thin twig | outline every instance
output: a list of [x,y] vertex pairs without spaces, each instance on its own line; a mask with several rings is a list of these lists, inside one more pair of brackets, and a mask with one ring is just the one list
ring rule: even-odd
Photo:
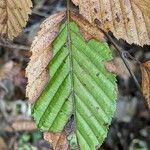
[[23,45],[21,45],[13,43],[8,42],[0,41],[0,46],[8,48],[15,49],[28,50],[30,49],[30,47]]
[[49,16],[48,14],[41,12],[40,12],[37,10],[33,10],[32,13],[45,18]]
[[43,6],[46,1],[47,0],[42,0],[41,2],[40,0],[34,8],[34,10],[38,10],[39,9]]
[[130,55],[130,53],[126,51],[116,43],[112,37],[102,29],[101,28],[99,25],[98,21],[96,18],[95,22],[97,26],[103,33],[109,41],[113,44],[115,48],[118,52],[124,63],[129,72],[134,80],[136,85],[137,86],[139,90],[141,90],[140,85],[137,79],[134,74],[131,70],[130,66],[129,65],[129,61],[128,60],[129,58],[135,61],[139,64],[141,64],[141,62],[137,60],[137,59]]

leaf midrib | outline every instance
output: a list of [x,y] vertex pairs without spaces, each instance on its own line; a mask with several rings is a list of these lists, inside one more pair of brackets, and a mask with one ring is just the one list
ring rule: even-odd
[[76,135],[78,147],[79,147],[79,144],[77,134],[77,124],[76,117],[77,119],[76,113],[76,109],[75,94],[74,88],[73,73],[73,59],[72,48],[71,35],[70,20],[70,12],[71,11],[67,10],[67,22],[66,20],[67,26],[67,45],[69,56],[69,72],[71,84],[71,94],[73,105],[72,115],[74,115],[74,131]]

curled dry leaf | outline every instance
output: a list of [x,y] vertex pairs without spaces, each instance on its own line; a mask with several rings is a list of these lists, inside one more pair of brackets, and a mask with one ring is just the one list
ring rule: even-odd
[[0,22],[0,37],[11,39],[11,40],[18,35],[21,31],[23,27],[25,27],[26,24],[28,19],[28,15],[31,14],[31,10],[32,4],[31,0],[24,0],[22,4],[22,0],[0,0],[0,17],[1,15]]
[[148,61],[144,63],[141,65],[142,80],[142,91],[143,95],[145,98],[148,104],[149,110],[150,108],[150,61]]
[[46,132],[44,134],[44,139],[49,142],[52,146],[54,150],[69,150],[69,145],[67,139],[66,134],[64,131],[60,133],[56,133]]
[[150,1],[148,0],[97,0],[71,0],[73,1],[75,5],[79,6],[80,13],[89,21],[94,24],[95,20],[95,19],[99,20],[99,24],[101,28],[107,32],[108,31],[112,31],[114,35],[116,38],[125,40],[130,44],[134,43],[142,46],[146,44],[150,45],[150,13],[149,9]]

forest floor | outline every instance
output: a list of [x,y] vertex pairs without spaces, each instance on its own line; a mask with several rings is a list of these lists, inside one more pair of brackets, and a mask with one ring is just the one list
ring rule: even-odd
[[[65,6],[64,0],[33,0],[34,6],[32,15],[31,15],[27,26],[19,37],[15,38],[14,42],[7,47],[3,45],[0,48],[0,150],[46,150],[50,149],[49,143],[43,140],[43,135],[39,130],[35,129],[34,125],[30,124],[31,118],[31,113],[25,95],[25,88],[27,83],[27,79],[25,77],[25,69],[29,61],[30,53],[29,48],[37,32],[42,21],[47,17],[55,12],[65,10]],[[118,92],[117,109],[108,133],[108,136],[103,145],[101,149],[104,150],[150,150],[150,112],[140,92],[136,86],[132,78],[125,67],[120,57],[115,53],[115,61],[118,72]],[[150,47],[146,46],[143,48],[133,45],[129,45],[123,41],[118,41],[124,49],[129,51],[131,55],[132,55],[142,62],[150,59]],[[140,69],[136,63],[131,61],[131,65],[132,70],[135,74],[139,82],[141,82]]]

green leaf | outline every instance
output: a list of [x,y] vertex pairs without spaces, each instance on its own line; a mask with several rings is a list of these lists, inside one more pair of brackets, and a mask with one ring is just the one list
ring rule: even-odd
[[44,90],[39,98],[35,103],[32,109],[32,114],[39,128],[45,131],[58,132],[62,131],[67,123],[72,114],[74,117],[74,132],[81,150],[95,150],[98,146],[102,144],[107,134],[108,126],[110,125],[116,105],[116,80],[115,75],[107,71],[105,67],[105,62],[112,60],[112,54],[106,42],[101,43],[93,39],[86,41],[82,35],[81,35],[77,25],[73,22],[66,23],[61,26],[60,31],[57,37],[53,43],[53,57],[48,66],[49,74],[51,79]]

